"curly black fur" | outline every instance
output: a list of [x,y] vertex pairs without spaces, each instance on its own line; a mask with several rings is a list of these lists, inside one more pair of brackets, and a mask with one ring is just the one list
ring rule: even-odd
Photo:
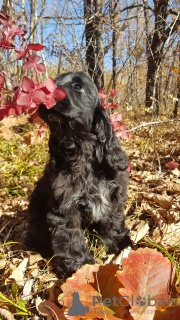
[[58,270],[69,276],[85,263],[94,264],[94,258],[89,254],[83,233],[83,228],[90,226],[95,229],[106,244],[110,253],[117,253],[128,244],[128,230],[125,226],[124,221],[123,208],[126,197],[128,180],[127,163],[127,158],[114,133],[112,125],[109,120],[109,116],[100,103],[97,89],[88,76],[81,72],[70,72],[57,77],[56,82],[58,87],[64,89],[67,93],[66,97],[49,110],[43,104],[39,108],[40,117],[48,124],[51,132],[49,142],[50,159],[45,169],[43,177],[39,180],[32,195],[29,207],[29,226],[26,243],[29,248],[34,248],[44,256],[50,256],[54,254],[58,257]]

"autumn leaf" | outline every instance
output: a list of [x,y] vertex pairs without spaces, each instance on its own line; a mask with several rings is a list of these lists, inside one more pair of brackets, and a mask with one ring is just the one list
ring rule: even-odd
[[154,311],[166,306],[168,302],[169,297],[168,296],[170,293],[174,283],[175,279],[175,268],[173,264],[165,257],[155,249],[144,248],[140,248],[136,251],[131,251],[130,256],[122,260],[122,271],[117,271],[117,277],[124,287],[119,290],[120,294],[126,297],[127,302],[130,304],[131,308],[130,312],[135,320],[138,319],[144,320],[146,319],[151,320],[154,316]]
[[167,163],[166,162],[166,166],[173,169],[177,168],[179,165],[179,163],[172,161]]
[[2,89],[4,85],[5,77],[0,74],[0,92],[1,90]]
[[[123,319],[125,314],[127,315],[128,311],[126,307],[121,306],[119,302],[120,297],[121,297],[118,291],[120,287],[122,287],[116,276],[116,272],[119,268],[118,265],[85,265],[74,274],[71,278],[67,279],[65,284],[63,284],[61,288],[63,292],[58,298],[60,304],[64,304],[64,307],[66,307],[66,315],[69,309],[72,304],[72,293],[78,292],[79,299],[83,305],[89,309],[84,316],[78,316],[74,317],[70,316],[67,318],[72,319],[86,318],[90,319],[98,317],[98,318],[109,319],[115,320],[116,318]],[[117,298],[113,301],[113,297]]]
[[166,209],[168,209],[172,207],[172,202],[171,204],[172,198],[172,197],[167,195],[163,195],[152,193],[143,192],[143,194],[142,192],[144,198],[148,199],[150,201],[154,202],[159,205],[163,208]]
[[27,47],[28,50],[39,51],[43,50],[44,48],[44,46],[40,44],[28,44]]
[[175,67],[174,66],[170,69],[173,71],[177,73],[179,73],[179,70]]
[[103,89],[99,90],[99,98],[102,99],[106,98],[106,95],[103,93]]

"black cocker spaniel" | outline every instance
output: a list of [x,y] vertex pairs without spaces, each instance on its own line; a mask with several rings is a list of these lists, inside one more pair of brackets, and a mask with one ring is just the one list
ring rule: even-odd
[[127,158],[119,143],[109,119],[109,115],[102,107],[96,87],[89,77],[81,72],[69,72],[59,76],[56,80],[57,86],[65,90],[68,95],[51,109],[47,109],[45,105],[40,105],[39,110],[40,117],[47,123],[50,129],[49,149],[50,159],[45,169],[43,177],[39,180],[32,195],[29,207],[29,226],[26,241],[27,248],[34,248],[44,256],[51,256],[55,254],[58,259],[58,272],[69,276],[84,264],[93,264],[94,260],[88,250],[83,233],[84,227],[90,227],[96,230],[100,238],[105,242],[109,253],[117,253],[129,243],[128,230],[125,226],[123,209],[126,198],[128,181]]

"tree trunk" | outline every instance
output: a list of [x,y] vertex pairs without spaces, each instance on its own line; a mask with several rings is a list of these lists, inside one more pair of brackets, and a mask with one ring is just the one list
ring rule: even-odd
[[91,0],[84,0],[84,9],[85,23],[85,27],[86,47],[86,61],[88,72],[91,78],[94,80],[95,76],[95,32],[93,24],[94,22],[93,14],[91,6]]
[[170,29],[168,33],[166,29],[167,28],[167,24],[166,20],[168,15],[168,0],[154,0],[155,27],[152,41],[150,49],[148,52],[148,60],[147,58],[148,64],[147,78],[146,87],[146,108],[150,108],[152,106],[153,109],[158,115],[159,111],[158,91],[159,71],[162,58],[164,45],[170,33]]
[[31,8],[30,19],[30,33],[29,42],[31,43],[35,43],[36,41],[36,32],[35,28],[36,30],[37,18],[37,1],[35,0],[29,0],[30,8]]
[[[177,100],[176,100],[173,112],[175,118],[177,116],[178,108],[178,107],[180,103],[180,75],[178,75],[177,78],[177,90],[178,88],[177,95]],[[178,43],[179,63],[179,68],[178,68],[180,71],[180,39]]]
[[[133,100],[133,64],[131,55],[131,36],[130,23],[129,19],[130,15],[130,11],[128,8],[127,13],[127,17],[128,35],[128,40],[127,38],[128,44],[128,50],[129,62],[128,79],[127,85],[128,97],[128,104],[132,105],[131,104]],[[126,6],[129,7],[129,0],[126,0]]]
[[104,51],[103,38],[102,19],[102,11],[103,1],[101,0],[94,0],[95,10],[95,25],[96,31],[95,29],[96,43],[96,68],[95,79],[95,83],[98,89],[98,91],[102,88],[104,87]]

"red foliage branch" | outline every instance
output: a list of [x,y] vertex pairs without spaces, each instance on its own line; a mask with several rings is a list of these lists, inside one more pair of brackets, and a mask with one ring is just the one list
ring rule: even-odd
[[[0,24],[3,24],[2,31],[2,36],[0,40],[0,47],[5,51],[11,49],[15,50],[17,60],[25,60],[23,70],[30,69],[35,72],[36,76],[36,81],[33,81],[31,78],[24,76],[21,85],[12,83],[13,92],[9,90],[12,96],[12,100],[7,100],[0,108],[0,121],[5,117],[12,115],[17,116],[25,112],[38,116],[38,107],[41,103],[45,104],[47,108],[52,108],[56,103],[58,101],[62,99],[67,95],[65,91],[61,89],[57,88],[55,81],[50,77],[47,78],[45,87],[39,80],[38,74],[47,72],[44,63],[38,63],[41,57],[34,53],[30,55],[30,50],[36,51],[40,51],[44,49],[44,46],[40,44],[31,44],[25,45],[26,40],[25,37],[27,31],[22,30],[22,26],[12,27],[15,22],[10,20],[10,16],[0,13]],[[5,98],[1,92],[3,91],[5,82],[4,71],[0,71],[0,101]],[[20,43],[19,48],[15,40],[18,36]]]
[[[24,60],[23,70],[30,69],[35,72],[35,81],[26,76],[23,77],[21,85],[16,83],[12,84],[13,91],[5,89],[12,96],[12,100],[7,100],[4,104],[0,106],[0,121],[5,117],[12,115],[17,116],[25,112],[30,114],[32,119],[38,116],[38,107],[41,103],[45,104],[48,109],[52,108],[56,103],[58,101],[64,99],[67,94],[64,90],[58,88],[54,80],[50,77],[46,78],[45,87],[39,80],[38,73],[46,73],[46,66],[38,61],[42,58],[35,53],[31,54],[29,50],[36,51],[40,51],[44,49],[44,46],[40,44],[34,44],[32,43],[25,45],[26,41],[25,36],[28,31],[23,30],[21,25],[14,27],[15,22],[10,20],[10,16],[0,13],[0,24],[2,24],[2,36],[0,39],[0,47],[5,51],[11,49],[15,50],[17,60]],[[126,132],[126,128],[125,124],[121,124],[120,128],[121,130],[117,131],[119,128],[119,123],[123,116],[119,113],[110,117],[110,120],[113,125],[114,131],[116,131],[116,135],[128,139],[130,135]],[[109,108],[114,109],[118,108],[118,104],[105,104],[104,100],[106,97],[102,88],[99,92],[99,96],[105,109]],[[3,69],[0,73],[0,101],[4,100],[3,92],[5,80]],[[110,90],[110,97],[113,98],[117,90]],[[16,41],[17,36],[20,43],[18,47]]]

